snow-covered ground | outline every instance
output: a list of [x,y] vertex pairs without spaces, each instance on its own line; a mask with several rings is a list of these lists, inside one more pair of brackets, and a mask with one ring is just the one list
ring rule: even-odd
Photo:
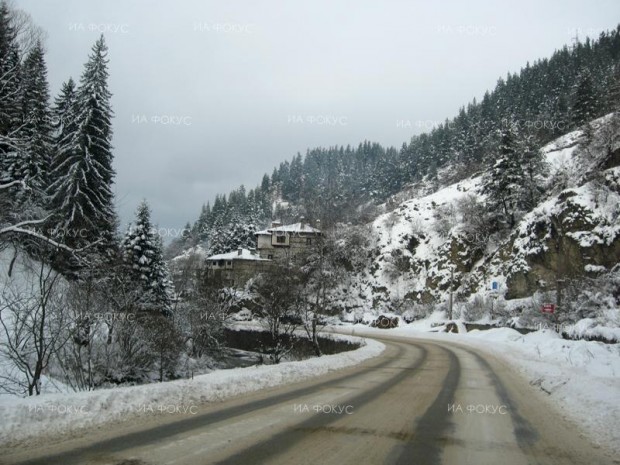
[[431,332],[433,323],[439,323],[439,318],[429,318],[402,327],[391,329],[379,329],[361,325],[339,326],[334,330],[362,336],[385,335],[395,335],[416,338],[426,338],[465,344],[503,359],[517,370],[534,388],[543,390],[565,417],[580,425],[584,431],[595,443],[608,445],[620,454],[620,344],[605,344],[597,342],[563,340],[556,332],[546,329],[523,335],[511,328],[501,328],[484,331],[476,330],[463,334],[464,325],[459,323],[459,334]]
[[340,338],[364,342],[359,349],[302,361],[217,371],[190,379],[138,386],[65,394],[51,394],[27,398],[0,398],[0,444],[60,433],[73,433],[85,429],[138,416],[160,414],[181,414],[192,415],[198,413],[198,406],[206,402],[215,402],[267,388],[311,379],[334,370],[352,366],[380,354],[386,348],[382,343],[372,340],[364,340],[349,336],[336,336]]

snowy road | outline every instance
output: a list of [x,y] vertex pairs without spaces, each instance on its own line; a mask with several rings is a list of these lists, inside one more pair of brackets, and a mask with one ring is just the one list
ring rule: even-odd
[[157,417],[100,430],[95,433],[53,445],[40,445],[25,451],[2,451],[1,463],[106,465],[189,464],[368,464],[391,463],[414,464],[608,464],[615,463],[610,454],[594,447],[572,426],[551,410],[541,395],[514,374],[514,370],[493,358],[454,344],[390,337],[381,340],[387,346],[383,354],[358,366],[318,378],[313,382],[272,389],[218,404],[206,404],[196,415],[180,417]]

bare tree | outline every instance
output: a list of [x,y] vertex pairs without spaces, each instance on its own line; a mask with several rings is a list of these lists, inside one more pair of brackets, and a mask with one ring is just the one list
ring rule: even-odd
[[457,201],[457,207],[460,214],[466,241],[472,245],[477,250],[481,252],[485,252],[487,246],[493,230],[493,223],[487,209],[483,203],[479,201],[478,197],[472,194],[468,194]]
[[19,46],[20,51],[23,56],[27,55],[38,43],[44,43],[47,37],[47,33],[39,26],[35,24],[30,14],[23,10],[15,8],[10,4],[11,18],[11,25],[14,29],[16,33],[16,40]]
[[178,308],[177,315],[177,325],[185,336],[185,342],[189,343],[191,348],[191,356],[200,357],[208,350],[219,350],[224,336],[224,328],[237,301],[237,296],[234,290],[227,288],[218,288],[203,282],[198,287]]
[[53,355],[67,343],[67,316],[65,312],[65,284],[60,275],[44,262],[31,260],[28,265],[32,268],[24,273],[21,280],[9,280],[2,291],[0,311],[0,323],[6,339],[0,344],[0,351],[13,363],[21,377],[17,379],[3,379],[4,390],[11,390],[11,383],[15,383],[22,394],[35,395],[41,394],[41,378],[48,366]]
[[261,307],[260,314],[267,329],[271,336],[271,345],[264,349],[273,363],[279,363],[294,347],[295,331],[301,323],[299,313],[303,303],[301,277],[298,269],[287,260],[273,267],[269,272],[262,273],[258,278],[255,284],[255,290],[258,294]]
[[330,303],[330,291],[340,282],[344,272],[344,264],[338,260],[338,242],[335,234],[331,231],[317,236],[305,254],[301,256],[300,269],[303,288],[303,300],[299,306],[299,312],[302,324],[308,338],[313,346],[316,356],[322,356],[318,337],[318,333],[324,325],[319,316],[331,314]]
[[148,330],[136,320],[122,320],[115,323],[113,342],[106,346],[106,364],[104,374],[104,380],[113,383],[141,383],[149,381],[149,376],[154,366],[154,356],[148,341],[150,336]]
[[100,369],[105,365],[105,357],[104,357],[108,325],[113,324],[113,320],[117,319],[117,315],[109,311],[109,303],[93,280],[71,283],[68,289],[66,303],[69,337],[68,342],[58,350],[56,361],[65,383],[76,391],[87,390],[93,390],[99,383],[101,375]]
[[434,208],[433,215],[435,220],[434,229],[442,238],[447,238],[449,235],[452,228],[458,223],[456,207],[452,202],[440,205],[435,205]]
[[203,261],[203,256],[197,253],[191,253],[186,257],[179,258],[171,261],[170,268],[170,275],[173,282],[176,294],[182,298],[190,298],[193,293],[201,286],[204,281],[205,267]]
[[156,370],[157,369],[159,382],[163,382],[165,377],[170,378],[174,376],[182,346],[182,341],[181,336],[171,320],[161,314],[145,316],[142,322],[147,339],[146,341],[149,347]]

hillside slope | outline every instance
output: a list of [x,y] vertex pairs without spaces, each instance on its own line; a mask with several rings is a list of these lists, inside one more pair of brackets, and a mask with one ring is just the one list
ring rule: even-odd
[[[393,311],[397,312],[427,313],[436,304],[447,303],[451,283],[463,317],[474,316],[473,307],[490,308],[490,287],[492,280],[499,283],[499,309],[531,305],[532,301],[524,303],[523,298],[550,298],[549,294],[556,289],[556,281],[565,282],[596,278],[599,274],[612,269],[620,262],[620,150],[618,117],[608,115],[591,123],[591,138],[585,130],[572,131],[541,148],[547,165],[543,180],[544,194],[534,209],[524,214],[513,229],[501,233],[487,234],[477,225],[482,219],[476,217],[473,205],[485,205],[488,199],[479,191],[483,172],[439,189],[431,194],[405,200],[395,205],[385,204],[386,211],[371,223],[371,265],[363,272],[357,274],[335,291],[335,302],[344,313]],[[409,191],[422,191],[427,186],[422,183]]]

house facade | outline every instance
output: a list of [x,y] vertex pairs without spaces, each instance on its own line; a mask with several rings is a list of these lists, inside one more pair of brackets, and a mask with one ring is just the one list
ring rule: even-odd
[[257,250],[260,258],[270,260],[276,260],[293,257],[312,248],[320,238],[322,234],[320,230],[303,221],[288,225],[282,225],[278,222],[273,222],[271,227],[262,231],[256,232],[257,242]]
[[219,283],[223,286],[230,287],[241,287],[245,285],[249,279],[261,272],[267,270],[271,263],[271,261],[260,257],[256,251],[245,249],[239,249],[235,251],[206,257],[206,266],[208,279]]

